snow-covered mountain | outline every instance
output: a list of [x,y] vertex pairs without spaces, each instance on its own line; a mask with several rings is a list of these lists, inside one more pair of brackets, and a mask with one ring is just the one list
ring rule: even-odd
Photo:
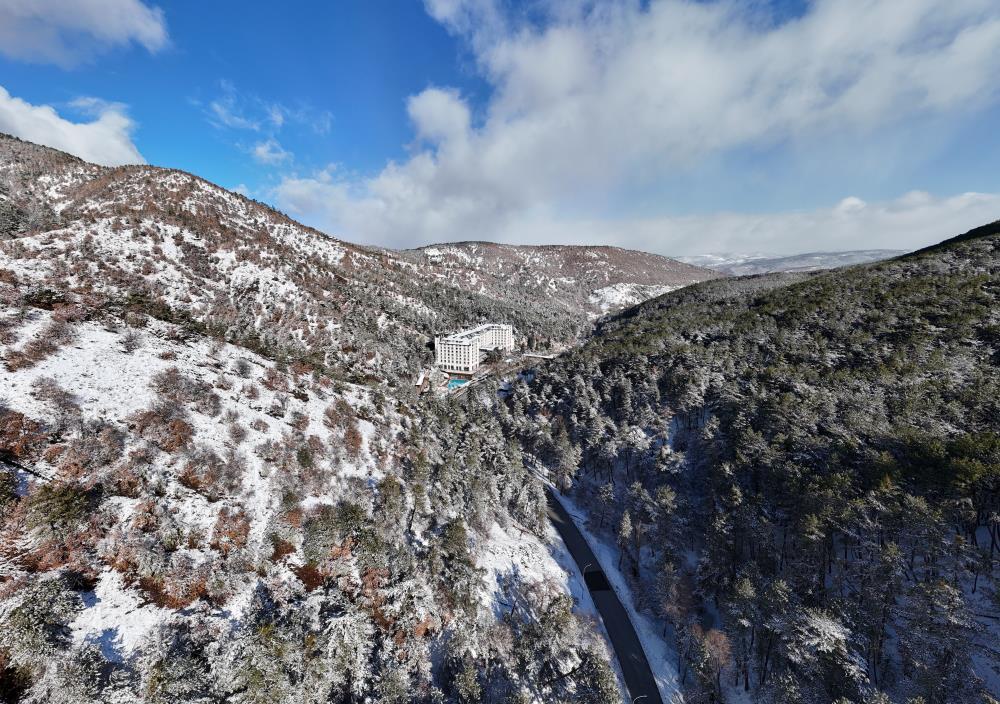
[[715,272],[655,254],[606,246],[577,246],[555,245],[536,246],[499,244],[486,242],[462,242],[428,246],[406,252],[424,267],[437,268],[447,279],[487,294],[494,294],[512,286],[538,300],[550,301],[571,310],[582,309],[596,315],[618,310],[681,287],[716,277]]
[[[886,700],[977,701],[994,691],[997,505],[999,223],[898,260],[837,271],[719,279],[602,318],[589,341],[527,374],[472,385],[462,397],[417,396],[411,382],[435,331],[486,319],[512,321],[521,333],[573,341],[602,312],[713,275],[657,256],[606,248],[535,248],[466,243],[398,253],[341,242],[189,174],[150,167],[101,168],[19,140],[0,138],[0,701],[136,704],[150,702],[620,702],[623,678],[592,599],[612,585],[630,615],[666,701]],[[563,490],[600,563],[575,563],[546,519],[545,472]]]
[[679,261],[714,270],[729,275],[752,275],[776,272],[815,271],[873,262],[891,258],[905,254],[903,250],[858,250],[838,252],[815,252],[783,256],[762,253],[748,254],[708,254],[677,257]]
[[416,397],[405,375],[430,358],[425,344],[433,330],[488,316],[510,320],[522,331],[571,336],[587,321],[583,311],[469,290],[393,252],[357,247],[306,228],[272,210],[185,173],[148,167],[103,168],[24,142],[0,137],[0,700],[65,702],[458,701],[496,700],[609,702],[619,698],[618,678],[582,578],[547,521],[542,483],[525,467],[505,413],[485,411],[497,388],[484,383],[461,400]]
[[652,255],[602,248],[508,248],[477,245],[471,249],[451,245],[434,255],[357,246],[312,230],[268,207],[183,172],[146,166],[103,168],[50,149],[0,135],[0,224],[16,244],[0,255],[0,266],[11,280],[90,293],[166,319],[182,318],[254,349],[323,365],[352,380],[408,378],[431,359],[427,346],[434,333],[492,319],[512,323],[520,334],[569,342],[587,329],[595,313],[616,309],[714,274]]

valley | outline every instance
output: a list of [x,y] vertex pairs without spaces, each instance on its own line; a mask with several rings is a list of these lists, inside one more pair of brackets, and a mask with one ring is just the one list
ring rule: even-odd
[[412,0],[198,3],[127,0],[0,0],[0,704],[1000,704],[1000,130],[1000,0]]
[[[104,168],[20,140],[0,138],[0,692],[5,701],[595,702],[630,701],[982,701],[995,687],[1000,444],[997,433],[1000,231],[995,224],[913,255],[839,269],[728,277],[661,257],[603,247],[525,247],[470,242],[399,251],[352,245],[301,225],[278,212],[185,173],[148,167]],[[434,339],[485,323],[512,325],[511,342],[459,391],[442,378],[422,394],[419,381],[436,363]]]
[[[497,378],[485,377],[458,398],[420,397],[414,380],[433,363],[433,336],[486,319],[511,320],[518,332],[517,345],[536,355],[573,344],[593,323],[587,288],[572,284],[573,295],[535,302],[533,284],[466,282],[391,251],[357,247],[301,226],[278,213],[186,174],[145,167],[104,169],[29,143],[0,138],[0,201],[12,215],[0,236],[0,326],[3,364],[0,398],[3,528],[0,534],[0,620],[11,628],[0,641],[3,696],[16,699],[54,682],[72,698],[136,697],[153,702],[240,692],[247,697],[354,697],[375,690],[387,701],[410,693],[532,691],[608,701],[620,689],[611,649],[583,606],[586,590],[545,516],[545,493],[483,397],[496,399]],[[512,633],[520,631],[518,667],[479,682],[479,667],[509,661]],[[632,276],[619,261],[593,286]],[[686,276],[715,276],[680,264]]]

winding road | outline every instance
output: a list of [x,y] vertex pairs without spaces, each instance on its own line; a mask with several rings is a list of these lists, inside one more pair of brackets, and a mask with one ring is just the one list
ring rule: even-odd
[[632,702],[646,704],[663,704],[647,658],[626,610],[610,585],[597,558],[564,507],[555,496],[551,488],[547,488],[548,514],[552,523],[563,539],[571,555],[583,573],[585,583],[602,619],[619,662]]

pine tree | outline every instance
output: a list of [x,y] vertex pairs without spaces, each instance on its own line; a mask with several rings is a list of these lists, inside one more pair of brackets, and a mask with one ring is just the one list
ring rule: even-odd
[[618,566],[621,570],[622,561],[629,549],[632,541],[633,525],[629,511],[627,509],[623,514],[618,527],[617,540],[620,553]]

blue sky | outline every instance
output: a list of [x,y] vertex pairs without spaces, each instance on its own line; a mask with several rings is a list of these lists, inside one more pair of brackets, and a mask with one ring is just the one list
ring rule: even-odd
[[218,129],[208,120],[210,103],[235,96],[233,108],[249,119],[261,120],[268,105],[309,113],[303,119],[318,121],[328,115],[330,129],[320,132],[290,120],[286,129],[267,128],[260,137],[274,132],[304,166],[342,162],[362,171],[378,171],[388,158],[402,158],[412,134],[405,111],[405,98],[433,84],[456,85],[469,95],[488,89],[472,71],[464,70],[457,42],[415,2],[407,0],[348,0],[330,3],[287,3],[291,7],[276,11],[273,3],[228,1],[204,3],[176,2],[161,5],[170,43],[154,53],[131,44],[82,58],[70,67],[0,57],[0,82],[10,93],[35,104],[48,104],[78,119],[69,103],[83,95],[126,104],[136,127],[132,139],[148,163],[186,169],[229,187],[242,183],[263,187],[275,174],[255,163],[238,145],[253,145],[258,135],[235,129]]
[[0,0],[0,129],[104,163],[144,162],[183,169],[276,205],[312,225],[349,240],[396,247],[459,239],[614,244],[675,255],[724,250],[786,252],[874,247],[914,248],[1000,216],[1000,8],[993,0],[745,0],[594,0],[586,4],[567,0],[349,0],[281,6],[261,2],[165,3],[125,0]]

